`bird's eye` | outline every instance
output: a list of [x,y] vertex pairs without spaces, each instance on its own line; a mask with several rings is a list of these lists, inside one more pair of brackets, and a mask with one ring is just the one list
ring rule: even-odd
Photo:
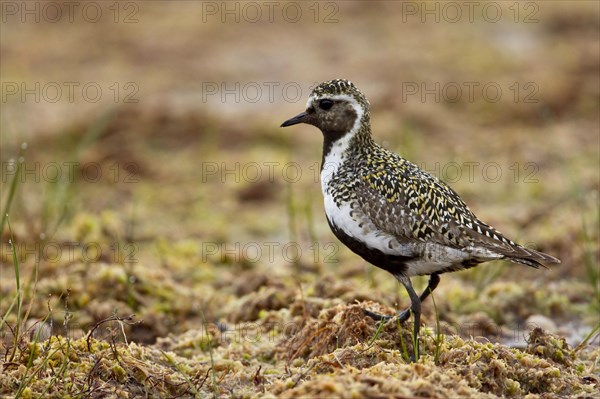
[[330,110],[333,105],[333,101],[329,99],[323,99],[319,101],[319,107],[324,110]]

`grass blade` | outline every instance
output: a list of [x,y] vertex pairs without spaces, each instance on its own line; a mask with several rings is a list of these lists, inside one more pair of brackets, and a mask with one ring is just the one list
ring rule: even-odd
[[7,201],[4,207],[2,215],[2,219],[0,223],[0,233],[4,231],[4,226],[7,221],[9,212],[11,207],[18,184],[21,173],[21,167],[24,162],[24,154],[27,147],[27,143],[22,143],[18,158],[16,162],[16,169],[12,179],[8,195]]

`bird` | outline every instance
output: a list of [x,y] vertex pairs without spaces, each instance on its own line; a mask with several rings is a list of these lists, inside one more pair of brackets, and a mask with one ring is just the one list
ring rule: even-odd
[[[395,316],[402,323],[414,316],[412,337],[416,347],[414,355],[418,359],[418,339],[420,328],[421,304],[438,286],[441,274],[470,268],[484,262],[504,259],[536,268],[549,263],[560,263],[559,258],[522,246],[507,238],[496,229],[478,219],[456,192],[444,182],[397,154],[380,146],[374,141],[371,130],[370,105],[364,94],[349,80],[335,79],[318,84],[310,93],[305,111],[283,122],[281,128],[304,123],[321,129],[323,140],[320,179],[326,218],[332,232],[345,246],[371,264],[392,274],[405,287],[412,305]],[[429,275],[428,285],[419,296],[413,287],[410,277]],[[392,316],[385,316],[366,310],[366,314],[376,320],[389,320]]]

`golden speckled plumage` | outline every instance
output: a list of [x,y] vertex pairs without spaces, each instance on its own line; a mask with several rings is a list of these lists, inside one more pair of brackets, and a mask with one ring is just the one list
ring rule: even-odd
[[[333,80],[321,84],[314,89],[311,97],[319,99],[334,95],[346,94],[355,99],[365,110],[359,130],[352,139],[346,153],[346,161],[336,172],[329,185],[329,191],[338,205],[348,201],[357,203],[378,228],[403,240],[429,241],[453,247],[458,249],[475,245],[490,250],[511,260],[539,268],[542,262],[552,262],[556,259],[540,252],[520,246],[477,218],[455,191],[446,184],[400,156],[376,144],[371,135],[368,100],[351,82],[344,80]],[[322,169],[327,170],[328,166],[324,164]],[[385,200],[385,205],[380,201]]]

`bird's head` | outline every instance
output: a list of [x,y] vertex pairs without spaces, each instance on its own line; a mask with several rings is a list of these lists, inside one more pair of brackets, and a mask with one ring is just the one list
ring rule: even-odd
[[356,133],[360,127],[362,122],[369,118],[369,104],[365,96],[349,80],[337,79],[322,83],[315,87],[309,97],[305,111],[282,123],[281,128],[301,123],[306,123],[318,127],[328,139],[335,139],[340,138],[351,132]]

